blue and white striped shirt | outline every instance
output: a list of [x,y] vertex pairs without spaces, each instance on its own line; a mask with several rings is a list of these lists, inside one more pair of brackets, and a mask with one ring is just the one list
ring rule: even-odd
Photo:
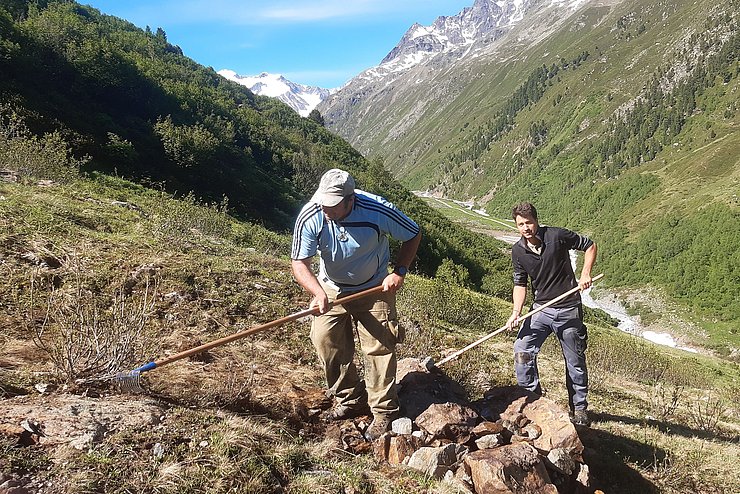
[[404,242],[414,238],[419,232],[419,226],[393,205],[382,197],[356,189],[354,207],[347,217],[337,222],[326,219],[319,204],[310,202],[303,207],[297,219],[294,230],[291,258],[295,260],[303,260],[320,253],[320,266],[319,279],[334,285],[341,291],[358,291],[380,284],[388,273],[388,266],[390,259],[388,236]]

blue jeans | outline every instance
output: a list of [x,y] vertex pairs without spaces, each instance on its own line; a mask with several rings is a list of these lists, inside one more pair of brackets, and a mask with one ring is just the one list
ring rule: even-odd
[[[549,307],[535,314],[526,320],[520,329],[514,344],[514,364],[518,385],[541,395],[541,389],[537,364],[537,356],[547,337],[553,332],[559,340],[566,367],[566,384],[571,410],[585,410],[587,406],[588,377],[585,352],[587,347],[587,327],[582,323],[583,315],[582,307],[580,306],[565,308],[555,308]],[[532,309],[537,308],[539,304],[535,304]]]

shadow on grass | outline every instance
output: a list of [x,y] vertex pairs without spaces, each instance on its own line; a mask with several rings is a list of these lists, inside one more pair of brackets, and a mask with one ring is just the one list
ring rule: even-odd
[[663,460],[667,453],[663,450],[627,437],[619,436],[602,430],[578,426],[577,431],[584,446],[584,461],[589,466],[593,479],[593,487],[610,494],[621,494],[652,493],[659,492],[658,488],[625,461],[648,467]]
[[692,439],[701,439],[715,441],[722,441],[734,444],[738,442],[738,437],[710,431],[689,427],[685,425],[651,419],[649,420],[605,413],[593,413],[592,416],[595,420],[603,422],[609,422],[608,421],[641,426],[647,425],[657,428],[661,433],[680,436]]
[[[601,490],[609,494],[646,494],[659,492],[658,488],[638,470],[631,465],[649,468],[653,465],[660,465],[666,457],[666,451],[636,439],[615,434],[595,428],[576,426],[576,431],[584,447],[583,459],[589,468],[592,479],[592,488]],[[514,385],[489,389],[486,393],[486,399],[476,403],[481,410],[481,403],[485,403],[486,409],[481,411],[491,417],[501,416],[504,410],[519,397],[527,397],[527,403],[538,396]],[[592,419],[602,420],[602,416],[591,414]]]

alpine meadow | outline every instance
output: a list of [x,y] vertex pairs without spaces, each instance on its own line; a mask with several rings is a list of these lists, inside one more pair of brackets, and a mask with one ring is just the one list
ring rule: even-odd
[[[125,493],[580,493],[740,493],[735,461],[740,455],[740,157],[738,0],[476,1],[457,16],[441,17],[430,27],[414,25],[378,66],[362,72],[303,118],[280,100],[262,96],[198,63],[167,39],[167,26],[142,27],[71,0],[0,0],[0,494]],[[367,440],[368,416],[328,422],[332,399],[309,334],[309,295],[291,276],[291,233],[296,216],[330,167],[351,171],[359,189],[384,196],[420,225],[423,240],[396,303],[406,339],[397,348],[401,416],[379,440]],[[645,330],[669,333],[689,351],[656,344],[624,331],[607,311],[587,306],[590,427],[569,421],[563,355],[551,337],[538,356],[544,397],[520,392],[514,375],[513,332],[500,329],[511,313],[513,284],[509,225],[512,205],[522,201],[535,202],[543,222],[584,232],[599,244],[593,298],[618,304]],[[448,361],[447,357],[497,330],[496,336]],[[235,335],[229,342],[187,355],[189,350]],[[358,349],[353,361],[362,374],[367,366]],[[391,260],[400,247],[391,241]]]

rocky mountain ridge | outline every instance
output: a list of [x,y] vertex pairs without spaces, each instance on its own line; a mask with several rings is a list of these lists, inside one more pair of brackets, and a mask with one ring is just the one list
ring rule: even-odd
[[[478,67],[494,60],[505,60],[516,56],[522,47],[538,43],[568,20],[586,3],[604,3],[581,0],[555,0],[549,1],[527,0],[475,0],[474,4],[454,16],[441,16],[430,26],[413,25],[379,65],[362,72],[317,106],[324,117],[328,127],[347,139],[363,153],[371,153],[411,127],[431,104],[448,101],[460,92],[470,79],[477,78]],[[410,101],[412,106],[402,109],[393,106],[396,101]]]
[[464,49],[474,44],[485,43],[496,39],[497,32],[516,23],[523,18],[526,9],[531,1],[527,0],[494,1],[488,0],[476,0],[472,7],[465,8],[456,16],[439,16],[431,26],[426,27],[416,23],[406,32],[400,41],[382,61],[380,65],[387,64],[400,58],[407,57],[422,60],[424,55],[433,55],[446,51],[454,51]]

